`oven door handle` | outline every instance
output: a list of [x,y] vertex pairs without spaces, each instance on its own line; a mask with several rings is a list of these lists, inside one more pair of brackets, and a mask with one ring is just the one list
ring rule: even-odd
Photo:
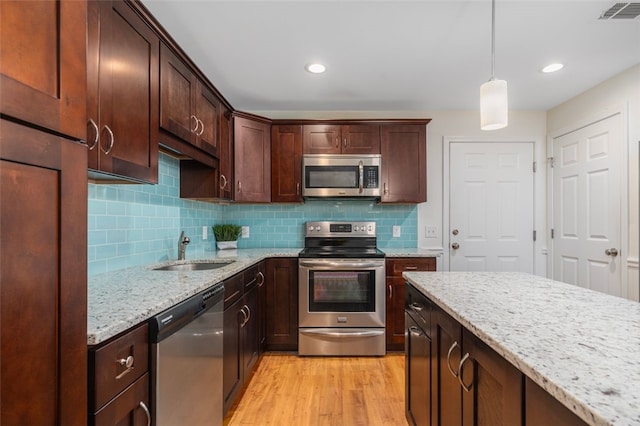
[[341,262],[326,260],[299,260],[299,266],[307,267],[320,268],[350,268],[348,269],[357,268],[374,268],[384,266],[384,261],[380,262],[364,261],[345,261]]
[[301,329],[298,331],[302,334],[313,335],[319,335],[333,337],[338,338],[361,337],[371,337],[383,335],[385,332],[385,330],[374,330],[346,331],[340,331],[324,329]]

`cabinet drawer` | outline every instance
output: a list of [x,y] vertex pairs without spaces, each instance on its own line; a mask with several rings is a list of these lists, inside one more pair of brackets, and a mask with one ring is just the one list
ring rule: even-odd
[[230,306],[243,295],[243,288],[244,284],[243,273],[239,273],[224,281],[225,292],[224,299],[224,309],[226,309]]
[[386,272],[387,276],[402,276],[402,273],[406,271],[436,271],[436,259],[432,257],[422,258],[417,257],[415,258],[408,258],[386,259]]
[[144,409],[148,410],[149,404],[149,374],[146,373],[123,392],[110,402],[93,416],[93,425],[97,426],[126,425],[147,425],[150,415]]
[[428,335],[430,331],[431,308],[431,304],[426,297],[411,285],[407,284],[406,286],[405,305],[405,311],[415,319]]
[[148,333],[148,325],[145,323],[94,351],[90,352],[90,361],[94,370],[93,381],[90,385],[90,392],[93,396],[93,411],[105,404],[141,376],[148,371],[149,342]]
[[257,264],[247,268],[244,272],[244,290],[247,291],[259,284],[258,271],[259,273],[259,265]]

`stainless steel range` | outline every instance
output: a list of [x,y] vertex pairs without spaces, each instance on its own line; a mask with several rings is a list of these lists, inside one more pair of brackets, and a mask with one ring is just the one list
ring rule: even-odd
[[306,222],[305,247],[299,255],[299,355],[381,356],[385,354],[385,254],[377,248],[376,222]]

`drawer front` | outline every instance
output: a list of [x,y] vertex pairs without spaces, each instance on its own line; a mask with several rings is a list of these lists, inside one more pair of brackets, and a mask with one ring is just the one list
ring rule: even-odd
[[432,257],[422,258],[417,257],[415,258],[408,258],[386,259],[386,272],[387,276],[402,276],[402,273],[406,271],[436,271],[436,259]]
[[259,263],[248,268],[244,272],[244,290],[247,291],[259,284],[258,271],[259,273]]
[[421,293],[411,285],[407,283],[406,287],[405,304],[405,311],[415,319],[428,335],[430,331],[431,305],[428,299]]
[[93,385],[94,402],[93,411],[101,407],[126,388],[148,371],[149,347],[148,324],[144,323],[138,327],[96,350],[94,354],[93,364],[95,381]]
[[138,426],[149,425],[150,413],[147,412],[149,408],[149,373],[145,374],[94,415],[92,423],[96,426],[108,426],[117,425]]
[[230,306],[236,301],[242,297],[243,293],[244,282],[243,273],[241,272],[228,279],[224,281],[224,309],[226,309]]

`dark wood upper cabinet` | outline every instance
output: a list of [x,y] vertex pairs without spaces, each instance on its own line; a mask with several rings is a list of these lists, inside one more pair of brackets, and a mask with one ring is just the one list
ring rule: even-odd
[[382,161],[381,172],[382,194],[381,203],[420,203],[426,201],[426,125],[402,125],[390,124],[380,126],[380,136]]
[[301,190],[302,174],[302,125],[274,125],[272,128],[271,151],[272,164],[271,185],[271,202],[302,202]]
[[8,121],[0,120],[0,192],[4,202],[0,203],[0,294],[1,376],[0,423],[4,425],[87,425],[87,167],[86,146],[75,142]]
[[87,131],[86,124],[86,28],[87,8],[86,3],[74,1],[4,1],[0,1],[0,85],[2,93],[0,97],[0,112],[4,115],[28,122],[78,140],[85,140]]
[[220,101],[214,93],[199,79],[191,68],[186,64],[168,47],[161,42],[160,53],[160,125],[163,130],[214,157],[218,156]]
[[234,155],[235,177],[235,202],[271,202],[271,126],[270,121],[256,116],[241,113],[234,116]]
[[106,173],[108,178],[112,176],[157,184],[158,160],[158,135],[159,39],[153,31],[127,3],[119,0],[107,1],[89,1],[87,46],[88,50],[88,94],[87,103],[89,122],[87,137],[89,149],[89,168],[102,173],[91,176],[100,180]]
[[303,144],[303,150],[304,154],[380,154],[380,126],[376,124],[352,124],[348,125],[326,124],[311,124],[304,125]]
[[227,200],[232,200],[234,195],[234,155],[233,132],[233,122],[232,111],[222,103],[220,109],[220,130],[219,153],[219,198]]

